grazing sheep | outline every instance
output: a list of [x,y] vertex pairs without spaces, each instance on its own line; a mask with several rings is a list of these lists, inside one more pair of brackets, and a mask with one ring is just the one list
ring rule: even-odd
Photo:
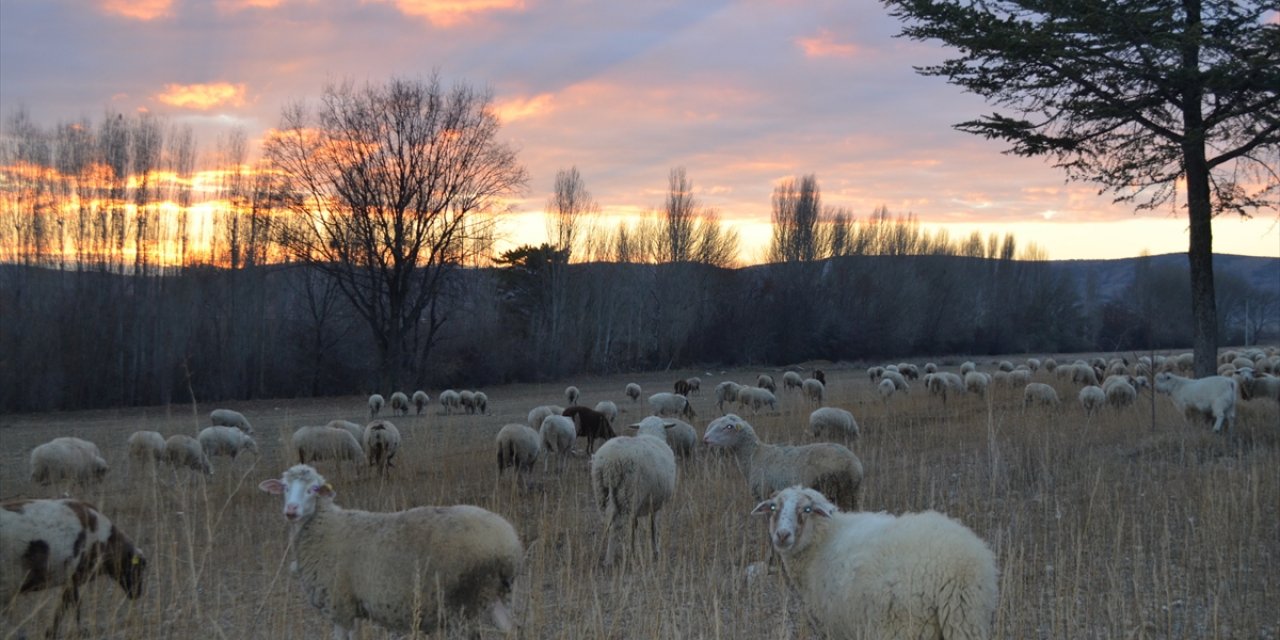
[[936,373],[938,372],[938,366],[934,362],[929,362],[924,365],[923,371],[926,375]]
[[541,405],[530,410],[527,417],[527,424],[532,428],[536,429],[540,428],[545,417],[549,415],[560,415],[564,413],[565,408],[557,405]]
[[1052,373],[1058,368],[1058,364],[1055,359],[1051,357],[1046,357],[1042,364],[1043,368]]
[[659,421],[650,421],[637,426],[640,430],[635,437],[614,439],[606,442],[592,458],[590,471],[596,504],[604,516],[607,542],[604,557],[604,566],[611,566],[621,543],[619,539],[625,526],[629,524],[630,537],[626,548],[634,550],[636,525],[643,516],[648,516],[652,551],[655,559],[658,555],[656,514],[674,494],[677,473],[674,454],[666,439],[664,425]]
[[867,369],[867,372],[870,382],[877,382],[883,375],[885,368],[881,366],[872,366]]
[[594,441],[598,438],[607,441],[617,435],[613,429],[612,424],[606,415],[589,408],[581,406],[570,406],[563,411],[562,415],[574,420],[576,437],[587,437],[587,453],[592,453],[594,446]]
[[605,414],[609,419],[611,423],[616,420],[619,413],[619,410],[616,404],[611,401],[605,400],[597,403],[593,410]]
[[681,415],[690,418],[697,417],[687,397],[669,392],[660,392],[650,396],[648,402],[653,415],[665,415],[670,414]]
[[628,383],[625,387],[625,395],[632,400],[633,403],[638,403],[638,400],[642,392],[640,385],[634,382],[632,383]]
[[165,450],[165,457],[167,462],[176,468],[183,467],[202,472],[208,475],[213,476],[213,469],[201,444],[197,439],[186,435],[178,434],[169,437],[166,441]]
[[474,391],[468,390],[463,390],[458,392],[460,405],[467,414],[475,414],[475,395]]
[[673,390],[675,394],[683,396],[688,396],[691,388],[687,380],[686,379],[676,380],[673,386]]
[[1027,369],[1018,368],[1008,373],[1010,385],[1014,387],[1023,386],[1030,383],[1031,379],[1031,372]]
[[488,399],[486,393],[479,391],[475,391],[473,395],[473,406],[476,412],[482,415],[487,414],[487,403]]
[[859,427],[852,414],[848,410],[832,407],[823,407],[812,411],[809,417],[810,431],[814,438],[839,438],[845,440],[853,440],[859,437]]
[[462,405],[461,396],[457,391],[450,389],[441,392],[438,399],[444,410],[445,415],[450,415],[455,412],[460,410]]
[[526,474],[531,471],[538,458],[542,445],[539,433],[526,425],[517,423],[511,423],[503,426],[496,436],[497,460],[499,475],[508,467],[515,467],[518,475]]
[[825,390],[824,384],[815,378],[808,378],[803,381],[802,386],[802,391],[805,399],[822,405]]
[[1023,402],[1024,409],[1028,406],[1034,403],[1052,406],[1057,406],[1060,402],[1058,395],[1055,389],[1048,384],[1040,383],[1030,383],[1025,386],[1023,395],[1024,403]]
[[213,426],[202,429],[197,438],[206,456],[230,456],[233,460],[243,451],[248,451],[258,455],[258,448],[253,438],[236,428],[223,426]]
[[797,486],[788,488],[759,504],[751,513],[769,517],[770,544],[781,557],[789,577],[823,635],[832,638],[919,638],[980,640],[990,638],[998,597],[997,572],[994,555],[984,541],[962,524],[934,510],[895,516],[881,512],[843,513],[818,491]]
[[311,466],[297,465],[285,472],[282,478],[263,481],[258,487],[267,493],[284,496],[284,515],[291,524],[290,547],[294,553],[293,572],[299,579],[309,602],[334,624],[333,637],[352,638],[359,617],[396,632],[431,632],[456,617],[469,618],[484,615],[505,634],[515,631],[509,604],[513,581],[522,569],[524,549],[512,525],[501,516],[476,506],[422,506],[399,512],[381,513],[343,509],[334,503],[335,489]]
[[424,390],[416,390],[412,396],[412,401],[415,407],[416,413],[415,415],[421,415],[430,402],[430,397]]
[[359,441],[348,430],[324,426],[303,426],[296,430],[291,436],[291,448],[297,452],[299,461],[304,464],[308,462],[323,460],[358,461],[365,457]]
[[569,406],[576,405],[580,395],[580,390],[575,386],[568,386],[564,391],[564,395]]
[[985,398],[992,379],[991,376],[983,372],[976,371],[972,371],[965,374],[964,378],[965,388],[966,392],[978,394],[981,397]]
[[724,412],[724,402],[728,401],[733,403],[737,401],[739,392],[742,386],[735,382],[726,380],[718,384],[716,388],[717,409]]
[[786,371],[783,376],[783,385],[785,391],[798,390],[802,387],[802,379],[798,372],[792,371]]
[[1041,361],[1035,358],[1028,358],[1026,361],[1026,365],[1030,371],[1034,372],[1038,371],[1041,367]]
[[357,442],[363,442],[365,426],[351,421],[334,419],[324,426],[344,429],[351,433]]
[[251,425],[245,416],[239,412],[228,409],[216,409],[210,412],[211,424],[215,426],[226,426],[235,427],[248,434],[253,435],[254,431]]
[[402,416],[407,415],[410,406],[410,400],[408,395],[399,391],[397,391],[391,394],[389,404],[394,416]]
[[165,441],[164,437],[156,431],[136,431],[128,438],[129,458],[144,461],[158,461],[163,458]]
[[1179,376],[1170,372],[1162,372],[1155,377],[1155,390],[1170,395],[1175,407],[1190,421],[1192,412],[1198,414],[1203,418],[1212,418],[1214,432],[1222,432],[1230,429],[1235,419],[1238,385],[1234,379],[1220,376],[1212,376],[1200,379],[1193,379]]
[[824,371],[820,369],[815,369],[813,372],[812,377],[820,382],[825,386],[827,383]]
[[665,418],[658,416],[647,416],[638,423],[629,425],[629,429],[640,430],[648,426],[656,426],[664,431],[666,441],[677,457],[688,458],[694,455],[698,438],[696,430],[688,423],[672,418]]
[[380,394],[374,393],[369,396],[368,401],[368,406],[370,410],[370,418],[376,418],[386,403],[384,399]]
[[1099,379],[1096,370],[1090,365],[1086,363],[1076,363],[1072,371],[1072,382],[1084,385],[1099,385]]
[[1136,401],[1137,391],[1134,385],[1130,383],[1127,375],[1111,376],[1105,380],[1102,388],[1106,396],[1108,404],[1114,408],[1119,409],[1132,405]]
[[689,388],[689,392],[693,394],[700,394],[700,387],[701,381],[699,377],[694,376],[687,379],[687,381]]
[[702,441],[708,446],[726,449],[736,459],[754,499],[761,500],[784,488],[797,484],[817,489],[829,495],[846,509],[858,510],[863,468],[861,462],[846,446],[833,443],[816,443],[799,446],[773,445],[760,442],[751,425],[737,415],[729,414],[709,422]]
[[101,481],[110,468],[98,447],[93,443],[79,438],[69,437],[59,437],[36,447],[32,452],[30,458],[30,480],[41,485],[48,485],[54,482],[69,481],[83,485]]
[[1280,403],[1280,378],[1267,374],[1259,373],[1255,370],[1249,370],[1239,378],[1240,387],[1245,400],[1257,399],[1269,399]]
[[959,375],[962,376],[966,374],[971,371],[976,371],[976,364],[971,361],[965,361],[961,366],[959,371]]
[[1106,403],[1106,393],[1098,386],[1090,385],[1082,388],[1078,395],[1079,401],[1088,417],[1093,415]]
[[772,393],[776,393],[776,385],[773,377],[767,374],[759,374],[757,378],[757,382],[756,386],[759,388],[763,388],[768,390]]
[[381,474],[386,475],[394,464],[393,460],[401,443],[401,435],[397,427],[392,423],[386,420],[375,420],[366,425],[362,435],[361,442],[369,466],[376,466]]
[[941,396],[945,405],[950,395],[963,395],[966,391],[966,387],[964,382],[960,375],[952,372],[938,372],[929,376],[926,386],[931,394]]
[[[572,451],[576,438],[576,427],[571,419],[561,415],[546,415],[543,420],[538,431],[542,446],[546,451],[559,454],[558,468],[563,470],[568,456]],[[544,470],[545,470],[550,458],[544,460]]]
[[147,562],[144,555],[120,528],[88,502],[72,499],[42,500],[14,500],[0,503],[0,607],[7,607],[19,594],[58,588],[62,590],[60,601],[55,610],[48,637],[56,637],[62,617],[68,607],[74,608],[76,627],[80,627],[79,588],[99,575],[107,575],[117,582],[132,601],[142,595]]
[[897,388],[893,381],[886,378],[884,378],[876,385],[877,391],[880,396],[882,401],[887,402],[890,397],[896,392]]
[[998,361],[997,369],[1001,371],[1010,372],[1014,370],[1014,365],[1010,361],[1006,360]]
[[761,387],[743,387],[739,389],[738,400],[740,408],[751,407],[753,414],[758,414],[763,407],[767,406],[773,411],[777,411],[777,401],[775,396],[769,389]]

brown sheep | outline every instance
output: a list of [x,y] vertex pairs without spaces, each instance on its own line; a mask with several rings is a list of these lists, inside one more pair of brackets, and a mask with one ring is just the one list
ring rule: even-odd
[[607,415],[589,408],[581,406],[571,406],[563,411],[562,415],[570,418],[575,422],[576,436],[587,438],[587,450],[588,454],[592,453],[595,439],[609,440],[617,435],[613,429]]

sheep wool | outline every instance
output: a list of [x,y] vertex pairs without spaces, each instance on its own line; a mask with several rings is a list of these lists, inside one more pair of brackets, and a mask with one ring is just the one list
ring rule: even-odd
[[424,390],[418,390],[413,393],[412,398],[411,398],[416,411],[416,415],[421,415],[425,408],[429,405],[430,399],[429,395]]
[[166,440],[165,455],[167,462],[176,468],[183,467],[202,472],[208,475],[213,475],[213,470],[201,443],[195,438],[177,433]]
[[410,405],[410,401],[408,395],[402,392],[398,391],[391,394],[389,402],[394,416],[402,416],[407,415]]
[[254,431],[251,425],[247,419],[242,413],[228,409],[216,409],[210,412],[211,424],[215,426],[227,426],[234,427],[248,434],[252,435]]
[[150,461],[157,461],[162,459],[164,455],[165,437],[156,431],[137,431],[130,435],[127,442],[130,458],[135,460]]
[[592,457],[590,474],[596,503],[604,517],[607,542],[603,564],[610,566],[621,549],[621,537],[626,530],[631,532],[627,548],[634,548],[636,523],[644,516],[648,515],[652,551],[655,558],[658,554],[656,514],[674,494],[676,483],[676,465],[673,451],[666,441],[664,425],[660,420],[647,422],[641,426],[638,435],[632,438],[615,438],[608,441]]
[[297,452],[299,460],[303,463],[322,460],[357,461],[365,457],[361,446],[355,436],[345,429],[322,426],[302,426],[291,435],[291,448]]
[[1175,406],[1189,421],[1194,414],[1213,420],[1213,431],[1220,432],[1230,429],[1235,419],[1237,397],[1239,393],[1237,382],[1232,378],[1221,376],[1214,376],[1198,379],[1187,378],[1168,372],[1162,372],[1155,377],[1155,388],[1158,392],[1170,395]]
[[810,431],[814,438],[837,438],[845,440],[852,440],[859,437],[859,429],[852,413],[844,409],[833,407],[823,407],[812,411],[809,417]]
[[32,482],[47,485],[54,482],[70,481],[83,485],[101,481],[109,470],[109,466],[98,447],[93,443],[76,437],[59,437],[36,447],[31,453],[30,462],[30,477]]
[[526,425],[515,423],[504,425],[496,436],[497,454],[497,460],[499,475],[508,467],[515,467],[518,473],[526,473],[532,469],[539,456],[540,450],[542,445],[539,433]]
[[394,464],[393,460],[401,443],[401,435],[397,427],[388,420],[374,420],[365,427],[362,434],[361,442],[366,455],[369,466],[376,466],[384,476]]
[[230,456],[233,460],[243,451],[247,451],[257,454],[258,450],[256,443],[249,435],[233,427],[221,426],[213,426],[202,429],[197,438],[206,456]]

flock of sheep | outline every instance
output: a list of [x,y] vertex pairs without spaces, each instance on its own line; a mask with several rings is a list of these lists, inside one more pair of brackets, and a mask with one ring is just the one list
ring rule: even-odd
[[[780,396],[772,374],[759,374],[753,387],[726,380],[715,386],[716,417],[708,421],[699,439],[690,395],[700,393],[700,378],[679,379],[670,390],[648,396],[648,415],[622,427],[619,406],[609,399],[584,407],[578,387],[565,388],[565,406],[546,404],[529,409],[526,422],[505,424],[494,438],[498,476],[510,468],[527,481],[541,457],[544,471],[566,472],[577,457],[588,456],[592,498],[603,519],[602,565],[609,567],[636,551],[638,523],[648,521],[650,553],[659,555],[656,518],[675,495],[679,469],[705,448],[735,462],[756,505],[752,513],[767,517],[771,547],[817,627],[828,637],[990,638],[997,597],[996,560],[987,545],[963,524],[933,511],[898,516],[861,511],[864,467],[852,448],[861,432],[851,411],[825,405],[827,378],[820,369],[805,378],[793,370],[782,374],[782,398],[810,404],[809,431],[814,441],[800,445],[764,443],[741,414],[779,411]],[[377,417],[387,404],[396,416],[425,411],[431,397],[421,391],[368,397],[369,424],[341,420],[296,429],[288,442],[299,463],[258,488],[283,497],[283,515],[291,524],[292,570],[315,607],[334,625],[334,637],[351,637],[360,617],[392,630],[434,629],[455,618],[483,618],[506,633],[517,627],[510,606],[512,584],[523,568],[524,548],[510,521],[478,506],[424,506],[387,514],[345,509],[335,503],[336,490],[309,462],[357,460],[389,475],[402,437],[395,424]],[[968,361],[951,373],[932,363],[874,366],[865,373],[884,404],[918,384],[944,403],[962,396],[987,397],[995,388],[1022,389],[1023,408],[1061,406],[1056,387],[1034,377],[1079,385],[1078,402],[1086,415],[1133,404],[1144,388],[1168,395],[1179,411],[1220,431],[1232,428],[1238,397],[1280,400],[1280,356],[1273,349],[1223,353],[1220,375],[1199,379],[1186,378],[1190,357],[1095,360],[1058,364],[1051,358],[999,363],[990,374]],[[79,585],[99,573],[115,577],[131,598],[140,595],[145,557],[107,517],[81,501],[66,499],[5,503],[0,515],[0,602],[10,602],[18,592],[63,587],[52,633],[66,608],[76,606]],[[221,408],[197,437],[138,431],[127,440],[130,458],[213,474],[210,458],[259,452],[247,417]],[[30,480],[38,484],[99,482],[110,468],[96,444],[62,436],[32,450]],[[482,392],[445,390],[438,396],[444,413],[487,413],[488,399]],[[629,382],[622,391],[633,408],[640,404],[641,386]]]

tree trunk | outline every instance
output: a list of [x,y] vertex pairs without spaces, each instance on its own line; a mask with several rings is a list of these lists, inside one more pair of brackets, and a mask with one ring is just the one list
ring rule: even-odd
[[[1187,79],[1182,94],[1183,137],[1182,144],[1184,170],[1186,174],[1190,238],[1188,254],[1192,296],[1194,367],[1196,377],[1204,377],[1216,374],[1217,342],[1217,320],[1212,247],[1212,208],[1209,167],[1206,158],[1205,126],[1202,112],[1205,80],[1199,69],[1200,48],[1198,36],[1186,38],[1182,50],[1182,68]],[[1188,34],[1199,34],[1202,29],[1200,0],[1183,0]]]

